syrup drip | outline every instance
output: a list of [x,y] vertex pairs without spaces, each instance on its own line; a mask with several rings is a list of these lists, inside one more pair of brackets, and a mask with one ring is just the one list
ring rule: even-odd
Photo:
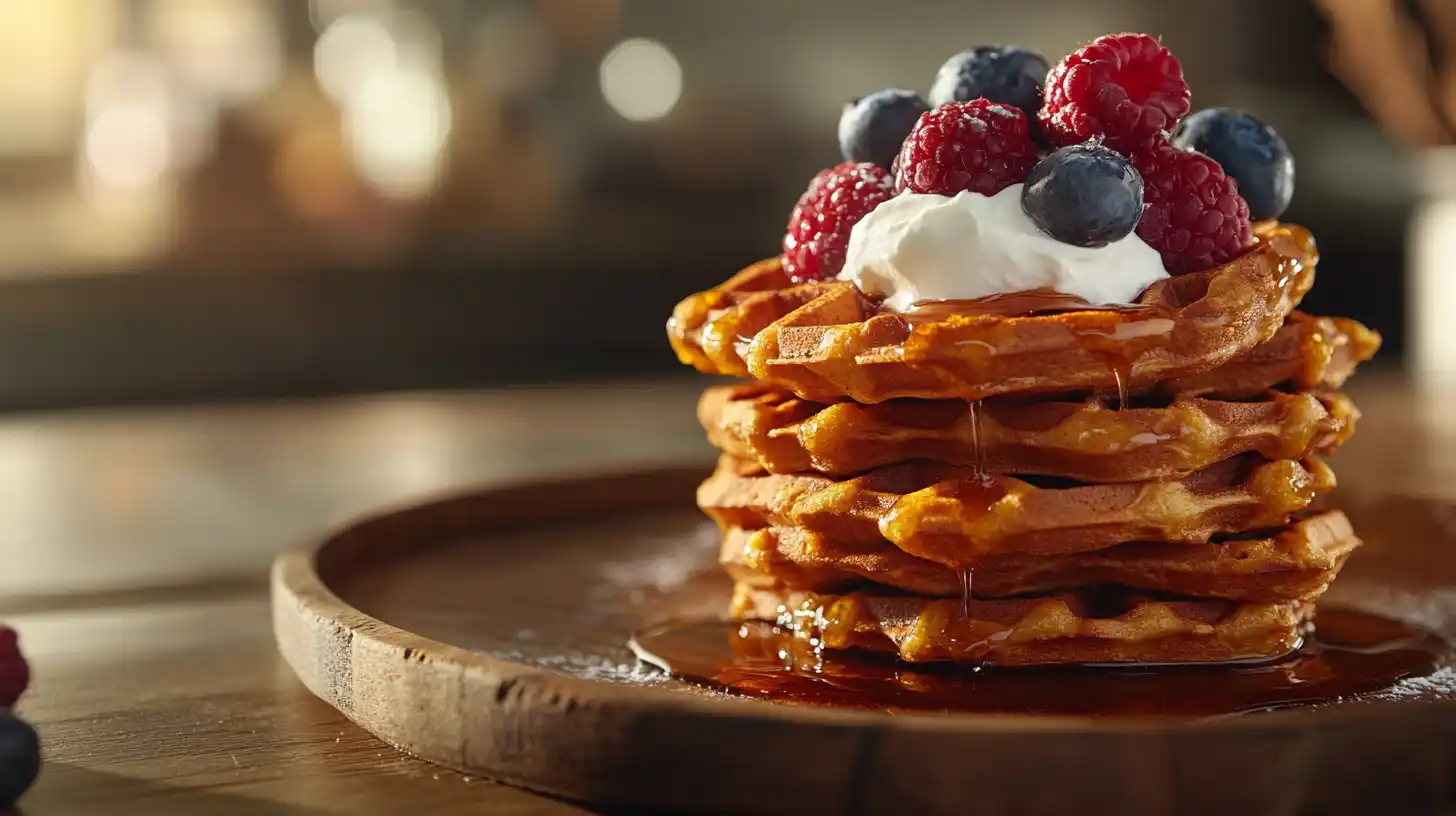
[[637,634],[631,645],[639,658],[687,681],[728,692],[772,701],[880,710],[1092,716],[1200,718],[1332,702],[1389,688],[1402,680],[1429,675],[1452,661],[1452,646],[1435,634],[1368,613],[1336,608],[1319,611],[1316,629],[1294,655],[1275,662],[1184,666],[1069,666],[1005,669],[958,666],[913,665],[864,653],[816,649],[811,661],[784,648],[796,635],[771,622],[714,622],[664,626]]
[[1082,311],[1129,312],[1149,311],[1145,306],[1120,304],[1094,305],[1079,297],[1042,287],[1026,291],[998,294],[971,299],[924,300],[914,303],[903,316],[912,322],[927,322],[943,320],[953,316],[979,316],[990,315],[1008,317],[1040,315]]
[[978,482],[986,483],[989,479],[982,428],[981,400],[968,401],[968,412],[971,429],[973,452],[974,477]]
[[[972,491],[971,495],[979,496],[986,499],[987,503],[991,500],[988,495],[992,486],[992,481],[988,468],[982,424],[982,406],[980,400],[968,401],[968,410],[971,426],[974,465],[973,476],[976,487],[985,489]],[[972,599],[972,571],[964,568],[960,573],[962,618],[970,619],[970,603]]]
[[[1113,365],[1112,370],[1117,389],[1119,402],[1119,411],[1125,411],[1128,409],[1129,400],[1128,391],[1128,382],[1130,379],[1130,364],[1123,363]],[[1129,369],[1126,375],[1124,373],[1123,368]],[[1123,361],[1115,361],[1115,363],[1120,363]]]
[[1097,312],[1100,319],[1067,324],[1067,330],[1073,334],[1076,343],[1109,366],[1118,391],[1120,409],[1125,410],[1128,404],[1128,392],[1132,385],[1134,364],[1147,351],[1162,344],[1175,327],[1173,307],[1141,304],[1115,304],[1093,305],[1082,299],[1046,288],[994,295],[981,298],[916,302],[902,316],[912,328],[920,324],[941,322],[954,317],[1025,317],[1073,312]]

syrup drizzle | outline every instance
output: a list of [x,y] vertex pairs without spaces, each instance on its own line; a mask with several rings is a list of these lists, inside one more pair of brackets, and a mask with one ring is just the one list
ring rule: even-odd
[[[992,480],[988,467],[982,423],[982,405],[980,400],[969,400],[968,405],[968,413],[970,421],[973,450],[973,480],[976,486],[989,489],[971,492],[965,495],[979,497],[989,505]],[[970,619],[970,603],[972,599],[972,569],[963,569],[960,573],[961,597],[961,610],[963,619]]]
[[989,475],[983,437],[981,400],[970,400],[968,404],[968,412],[971,429],[971,438],[973,449],[974,476],[977,481],[984,483],[989,480]]
[[[1047,288],[1040,288],[1021,292],[1007,293],[972,299],[958,299],[916,302],[902,317],[912,326],[943,321],[955,317],[1026,317],[1073,312],[1098,312],[1105,318],[1090,325],[1070,324],[1066,327],[1074,336],[1076,343],[1109,366],[1118,392],[1120,410],[1126,409],[1133,380],[1134,365],[1144,352],[1160,344],[1175,327],[1172,309],[1158,305],[1136,304],[1115,304],[1093,305],[1080,298]],[[1175,286],[1167,290],[1176,295]]]
[[990,315],[1008,317],[1040,315],[1082,311],[1135,312],[1146,310],[1145,306],[1120,304],[1094,305],[1079,297],[1063,293],[1047,287],[1017,292],[995,294],[983,297],[970,299],[925,300],[913,303],[904,316],[913,322],[932,322],[955,316],[981,316]]
[[[1128,382],[1130,379],[1131,364],[1119,365],[1115,363],[1112,367],[1113,374],[1116,384],[1119,402],[1119,411],[1126,411],[1128,408],[1129,399],[1128,392]],[[1127,375],[1124,374],[1123,367],[1128,369]]]
[[910,664],[865,653],[816,648],[807,654],[795,635],[774,622],[713,622],[663,626],[637,634],[631,644],[638,657],[686,681],[744,696],[782,702],[883,710],[1128,717],[1199,718],[1335,702],[1388,688],[1403,680],[1426,676],[1451,663],[1452,646],[1435,634],[1389,619],[1353,610],[1335,608],[1320,610],[1316,627],[1295,654],[1273,662],[1212,665],[1116,666],[1071,666],[1012,668]]

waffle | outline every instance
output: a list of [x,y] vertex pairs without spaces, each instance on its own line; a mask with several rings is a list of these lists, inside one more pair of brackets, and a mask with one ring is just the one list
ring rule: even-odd
[[1152,385],[1149,391],[1168,396],[1213,396],[1239,398],[1256,395],[1275,388],[1294,390],[1335,390],[1341,387],[1359,364],[1372,358],[1381,346],[1381,336],[1358,322],[1347,318],[1314,317],[1295,311],[1272,338],[1237,357],[1228,364],[1203,373],[1169,379]]
[[734,617],[778,621],[817,649],[863,649],[915,662],[962,661],[999,665],[1202,662],[1271,659],[1297,649],[1314,605],[1360,542],[1343,513],[1313,506],[1336,482],[1322,460],[1351,437],[1360,414],[1338,389],[1380,347],[1380,336],[1356,321],[1296,311],[1312,283],[1317,253],[1310,235],[1298,227],[1264,222],[1249,253],[1219,267],[1155,282],[1130,306],[1091,307],[1033,296],[934,304],[897,315],[838,279],[794,285],[775,258],[752,265],[720,286],[681,301],[667,327],[678,358],[704,372],[752,379],[751,383],[710,388],[699,402],[699,419],[721,455],[716,472],[698,488],[698,504],[723,531],[720,563],[735,582]]
[[1172,663],[1272,659],[1297,649],[1313,605],[1304,602],[1242,603],[1218,600],[1170,601],[1130,592],[1093,590],[1019,599],[962,601],[865,592],[831,595],[738,584],[731,611],[736,618],[778,620],[782,625],[809,630],[826,649],[859,649],[892,654],[907,662],[965,661],[1011,666],[1071,663]]
[[902,397],[979,399],[1004,394],[1049,394],[1129,387],[1206,372],[1273,338],[1312,283],[1317,251],[1307,231],[1268,223],[1256,230],[1257,246],[1241,257],[1211,270],[1159,280],[1142,294],[1135,309],[1074,311],[1026,316],[962,315],[920,319],[882,312],[849,282],[828,281],[792,286],[775,258],[752,265],[717,288],[691,296],[678,305],[667,327],[679,359],[708,373],[750,377],[784,387],[804,399],[829,402],[847,398],[866,404]]
[[1317,459],[1268,461],[1251,454],[1226,460],[1179,480],[1099,485],[1034,482],[1007,476],[980,477],[971,467],[921,462],[883,467],[853,479],[837,480],[820,475],[751,474],[755,467],[725,454],[717,470],[698,490],[698,505],[724,528],[800,527],[853,545],[889,541],[906,552],[957,569],[974,569],[984,557],[995,555],[1054,555],[1096,550],[1125,542],[1150,540],[1194,544],[1207,543],[1216,533],[1234,533],[1279,527],[1334,485],[1334,475]]
[[983,467],[991,473],[1052,475],[1091,482],[1123,482],[1179,478],[1234,456],[1253,452],[1270,459],[1297,459],[1331,452],[1351,435],[1359,412],[1343,395],[1266,392],[1257,403],[1179,397],[1164,406],[1118,410],[1105,399],[1028,402],[1004,398],[985,401],[974,411],[964,401],[899,400],[867,406],[847,401],[828,405],[803,401],[776,387],[753,384],[708,389],[699,403],[699,417],[713,445],[736,457],[752,460],[773,474],[814,471],[839,477],[917,459]]
[[[1252,602],[1310,601],[1323,592],[1359,542],[1343,512],[1327,511],[1304,515],[1284,529],[1198,545],[1133,541],[1096,551],[1049,557],[993,556],[979,563],[970,579],[975,598],[995,598],[1046,593],[1104,584],[1197,597]],[[848,544],[798,527],[757,529],[729,528],[724,534],[720,559],[726,571],[739,583],[757,588],[782,587],[819,592],[844,592],[874,584],[927,597],[960,597],[965,590],[963,575],[940,564],[912,556],[886,543]]]

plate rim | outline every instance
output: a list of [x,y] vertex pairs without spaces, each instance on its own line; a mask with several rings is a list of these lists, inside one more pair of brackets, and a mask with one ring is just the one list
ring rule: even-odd
[[[388,504],[345,520],[277,554],[270,572],[270,599],[276,647],[304,686],[368,732],[398,748],[433,763],[573,799],[602,801],[592,790],[577,790],[506,769],[492,769],[422,750],[404,736],[369,721],[317,677],[317,645],[304,630],[314,627],[347,634],[348,648],[387,653],[431,671],[469,674],[514,689],[515,694],[569,701],[566,707],[626,722],[646,712],[691,721],[727,719],[819,731],[826,728],[987,739],[1034,735],[1121,740],[1248,736],[1290,736],[1364,730],[1368,725],[1427,727],[1438,721],[1456,731],[1456,700],[1375,701],[1370,704],[1284,709],[1254,715],[1191,720],[1098,719],[1082,716],[906,712],[898,713],[779,703],[687,689],[594,680],[477,652],[403,629],[355,608],[337,595],[320,572],[319,561],[328,548],[374,526],[444,513],[459,505],[481,503],[505,506],[524,493],[548,490],[556,497],[584,495],[586,487],[627,482],[653,488],[626,492],[642,500],[616,510],[629,511],[672,506],[657,498],[695,484],[707,474],[706,466],[669,464],[659,467],[638,468],[459,487]],[[592,514],[591,502],[536,521],[555,522]],[[1393,494],[1364,494],[1360,497],[1395,495],[1433,505],[1456,506],[1453,502]]]

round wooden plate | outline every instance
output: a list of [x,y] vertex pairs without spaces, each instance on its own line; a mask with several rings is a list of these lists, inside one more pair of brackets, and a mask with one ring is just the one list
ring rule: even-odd
[[[979,813],[1406,813],[1456,800],[1456,673],[1449,670],[1372,697],[1334,706],[1192,722],[1145,722],[1002,716],[888,715],[738,699],[678,683],[635,661],[626,644],[632,632],[667,619],[721,614],[728,600],[728,581],[717,572],[715,532],[692,505],[699,470],[671,470],[465,493],[363,519],[310,547],[279,556],[272,574],[274,627],[281,652],[308,688],[367,730],[410,754],[451,768],[572,799],[630,811]],[[1456,636],[1456,508],[1415,499],[1343,497],[1342,503],[1367,541],[1328,599],[1412,620]]]

